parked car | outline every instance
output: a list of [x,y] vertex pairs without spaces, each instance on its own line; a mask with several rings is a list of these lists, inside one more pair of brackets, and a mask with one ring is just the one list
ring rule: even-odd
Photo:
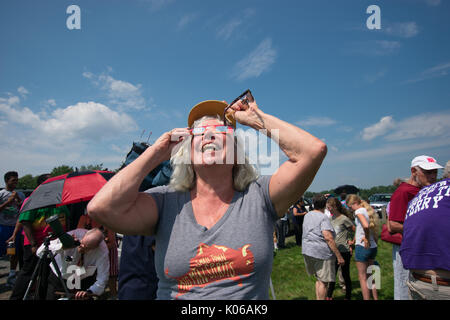
[[[288,212],[283,218],[281,218],[277,221],[276,234],[277,241],[280,248],[284,247],[284,241],[286,237],[289,237],[294,235],[294,216],[292,212]],[[308,213],[313,208],[311,200],[307,198],[304,198],[305,206],[305,207]],[[279,234],[282,232],[284,234]]]
[[383,208],[386,208],[388,203],[389,203],[392,195],[391,193],[382,193],[378,194],[374,194],[369,197],[370,204],[375,211],[377,212],[381,220],[383,218],[382,214]]

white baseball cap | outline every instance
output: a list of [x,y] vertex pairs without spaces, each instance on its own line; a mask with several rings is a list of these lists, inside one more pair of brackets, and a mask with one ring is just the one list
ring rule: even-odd
[[411,167],[415,167],[418,166],[421,168],[425,170],[442,169],[443,167],[436,162],[435,158],[434,158],[430,156],[422,155],[414,158],[411,163]]

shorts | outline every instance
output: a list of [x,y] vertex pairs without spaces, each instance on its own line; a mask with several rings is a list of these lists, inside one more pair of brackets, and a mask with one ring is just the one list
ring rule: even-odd
[[306,270],[309,275],[314,275],[317,280],[324,282],[334,282],[336,274],[335,269],[335,262],[336,258],[334,257],[325,260],[312,257],[311,256],[303,255],[305,263]]
[[362,262],[367,262],[370,260],[375,260],[377,253],[377,247],[366,249],[365,248],[365,247],[360,245],[356,245],[355,252],[355,261]]

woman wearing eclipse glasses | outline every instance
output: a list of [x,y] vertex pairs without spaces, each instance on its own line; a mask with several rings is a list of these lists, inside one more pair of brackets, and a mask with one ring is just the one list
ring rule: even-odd
[[[221,101],[211,100],[201,102],[192,108],[188,117],[188,128],[177,128],[165,133],[136,160],[116,174],[96,195],[88,204],[88,212],[91,217],[112,230],[124,234],[156,235],[155,264],[159,280],[157,299],[269,299],[269,284],[273,258],[273,241],[272,234],[275,221],[284,215],[288,208],[300,198],[312,182],[327,152],[326,144],[302,129],[263,112],[256,103],[251,93],[248,89],[230,104]],[[243,153],[241,144],[234,134],[236,123],[262,131],[274,139],[288,158],[272,176],[259,176]],[[144,192],[138,192],[139,186],[147,174],[159,164],[169,158],[174,170],[169,185],[152,188]]]

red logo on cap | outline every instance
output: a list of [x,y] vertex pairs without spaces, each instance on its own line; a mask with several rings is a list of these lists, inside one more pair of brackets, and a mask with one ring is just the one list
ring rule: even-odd
[[437,161],[433,158],[429,157],[428,159],[427,157],[428,162],[433,162],[433,163]]

